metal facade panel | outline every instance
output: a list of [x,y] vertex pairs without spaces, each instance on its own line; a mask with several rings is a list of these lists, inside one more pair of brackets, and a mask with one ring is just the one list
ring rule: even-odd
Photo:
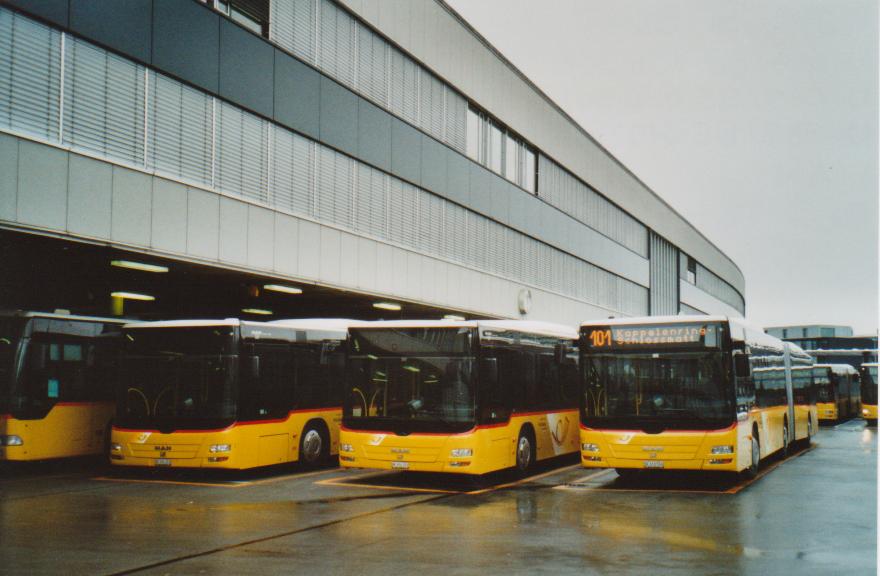
[[[220,258],[221,211],[221,202],[233,203],[232,200],[224,199],[215,194],[193,188],[187,188],[188,203],[187,218],[187,252],[195,256],[211,260],[216,260]],[[229,218],[229,208],[225,217]],[[239,258],[234,262],[241,262]]]
[[357,236],[343,232],[340,233],[339,274],[339,283],[344,286],[349,287],[357,287],[358,283],[358,264],[357,260],[358,248],[358,240]]
[[421,176],[421,185],[427,189],[443,196],[447,196],[448,184],[447,174],[448,164],[447,155],[452,153],[449,149],[442,144],[431,138],[422,137],[421,158],[422,171]]
[[60,150],[21,140],[18,149],[18,222],[63,231],[67,223],[67,154]]
[[274,240],[275,236],[274,227],[275,218],[271,210],[251,205],[248,205],[247,244],[247,264],[252,267],[263,270],[271,270],[274,266]]
[[187,226],[188,196],[187,189],[184,185],[164,179],[153,179],[151,237],[152,247],[161,250],[182,253],[187,251]]
[[655,315],[673,315],[678,314],[679,295],[678,260],[678,251],[675,247],[658,235],[651,233],[650,258],[651,275],[650,282],[650,314]]
[[274,63],[274,48],[261,38],[243,29],[224,17],[220,25],[220,36],[219,95],[268,117],[273,117]]
[[114,165],[113,169],[112,200],[112,220],[111,235],[113,240],[125,243],[146,246],[151,245],[151,221],[152,193],[151,178],[146,174]]
[[13,6],[17,6],[26,11],[54,23],[64,27],[68,26],[69,16],[69,0],[4,0]]
[[392,173],[411,182],[420,182],[421,176],[421,142],[422,134],[414,128],[395,118],[392,122],[392,136],[391,169]]
[[248,252],[248,205],[238,200],[224,197],[220,197],[219,216],[219,260],[231,263],[243,265],[247,264]]
[[[112,169],[109,164],[71,153],[69,160],[68,204],[67,219],[67,230],[72,233],[101,238],[109,238],[111,234]],[[0,145],[0,174],[4,174],[0,181],[0,189],[11,174],[3,170],[2,163],[3,151]],[[13,185],[14,184],[16,171],[11,171]]]
[[275,211],[274,238],[274,270],[282,274],[296,276],[298,271],[298,249],[299,219]]
[[178,0],[154,0],[153,15],[152,64],[194,84],[216,93],[219,86],[219,55],[220,15],[198,2],[182,2]]
[[144,63],[150,63],[152,47],[152,10],[153,0],[130,0],[123,2],[116,0],[69,0],[70,28],[74,31],[130,56]]
[[356,255],[357,259],[357,287],[363,290],[375,291],[378,290],[376,279],[377,271],[377,242],[369,238],[358,237],[357,242],[357,251]]
[[297,248],[298,252],[299,270],[300,277],[311,279],[318,279],[320,272],[321,242],[320,225],[305,220],[301,220],[299,226],[299,242]]
[[320,136],[322,141],[332,146],[351,154],[358,154],[358,99],[356,95],[342,86],[325,77],[321,77],[321,105]]
[[3,176],[0,180],[0,219],[11,221],[16,221],[18,185],[18,152],[19,142],[17,138],[0,133],[0,172]]
[[319,137],[320,127],[320,89],[321,77],[319,73],[279,50],[275,50],[274,116],[275,120],[293,129],[315,138]]
[[359,99],[357,120],[358,156],[365,161],[384,170],[391,170],[391,129],[392,117],[386,112],[364,100]]

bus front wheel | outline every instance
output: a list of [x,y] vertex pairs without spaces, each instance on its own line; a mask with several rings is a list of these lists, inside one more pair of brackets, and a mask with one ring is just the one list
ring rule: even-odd
[[751,464],[746,470],[746,475],[750,478],[755,478],[757,475],[760,463],[760,442],[756,431],[752,433],[751,444]]
[[522,428],[519,434],[516,447],[516,467],[519,472],[524,473],[529,471],[533,466],[535,459],[535,454],[534,437],[528,428]]
[[329,458],[329,439],[324,426],[316,422],[310,422],[304,429],[300,439],[300,449],[299,458],[303,465],[308,467],[312,467]]

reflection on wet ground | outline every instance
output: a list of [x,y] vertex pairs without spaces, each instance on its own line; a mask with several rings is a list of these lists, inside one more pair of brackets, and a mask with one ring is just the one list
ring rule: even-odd
[[239,474],[203,474],[196,472],[95,470],[81,464],[12,470],[0,479],[0,565],[4,574],[69,573],[124,574],[272,574],[281,573],[392,574],[417,572],[467,574],[503,573],[602,574],[823,574],[874,573],[877,555],[877,433],[857,420],[821,430],[812,449],[768,464],[755,482],[696,474],[646,475],[621,480],[614,471],[586,470],[570,460],[552,462],[525,479],[507,471],[476,482],[459,476],[341,470],[332,466],[311,472],[292,466]]

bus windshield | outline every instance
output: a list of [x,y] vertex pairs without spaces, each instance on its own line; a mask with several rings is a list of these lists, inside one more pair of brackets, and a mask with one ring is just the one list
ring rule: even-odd
[[234,329],[230,325],[193,328],[150,328],[132,329],[125,332],[121,375],[118,393],[117,421],[121,427],[146,428],[168,431],[179,429],[212,429],[226,426],[232,423],[236,417],[238,370],[238,358],[234,351]]
[[603,354],[587,356],[584,360],[585,387],[582,402],[582,415],[585,425],[598,424],[604,426],[642,429],[646,427],[712,429],[728,424],[733,418],[733,392],[725,383],[721,351],[708,352],[636,353]]
[[0,414],[6,414],[10,409],[10,401],[12,390],[16,353],[21,333],[21,322],[13,318],[0,318]]
[[817,390],[817,402],[834,402],[835,398],[833,386],[832,382],[829,376],[829,370],[825,368],[814,369],[813,377]]
[[869,366],[864,368],[862,372],[861,393],[862,403],[865,404],[875,405],[878,401],[878,366]]
[[475,388],[473,346],[473,329],[461,328],[352,329],[344,415],[346,425],[356,429],[389,430],[400,433],[436,431],[441,432],[465,431],[475,424]]

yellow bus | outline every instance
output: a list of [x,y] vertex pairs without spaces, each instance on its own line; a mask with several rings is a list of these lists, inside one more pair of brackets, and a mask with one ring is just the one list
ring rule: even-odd
[[615,468],[621,476],[641,470],[678,469],[757,473],[761,459],[778,451],[787,451],[794,441],[808,442],[817,424],[815,393],[811,372],[812,358],[795,345],[780,341],[736,319],[719,316],[670,316],[620,319],[583,323],[581,330],[581,461],[588,468]]
[[124,322],[112,319],[36,312],[0,312],[0,460],[26,461],[101,454],[106,451],[111,421],[114,415],[113,386],[115,375],[119,330]]
[[569,327],[546,323],[502,320],[445,321],[387,321],[351,326],[349,335],[343,423],[340,439],[340,465],[350,467],[457,473],[479,475],[516,466],[522,472],[530,470],[536,461],[577,451],[577,332]]
[[337,453],[339,423],[341,419],[341,388],[347,320],[289,320],[263,323],[229,319],[223,320],[149,322],[128,324],[123,329],[122,367],[117,396],[117,417],[112,431],[110,458],[113,465],[127,466],[243,469],[297,461],[311,466]]
[[817,406],[819,423],[834,423],[857,416],[860,408],[861,394],[859,384],[858,372],[848,364],[816,364],[813,368],[814,381],[817,387]]
[[863,417],[869,426],[876,426],[878,415],[878,363],[863,363],[860,368],[861,398],[861,412]]

